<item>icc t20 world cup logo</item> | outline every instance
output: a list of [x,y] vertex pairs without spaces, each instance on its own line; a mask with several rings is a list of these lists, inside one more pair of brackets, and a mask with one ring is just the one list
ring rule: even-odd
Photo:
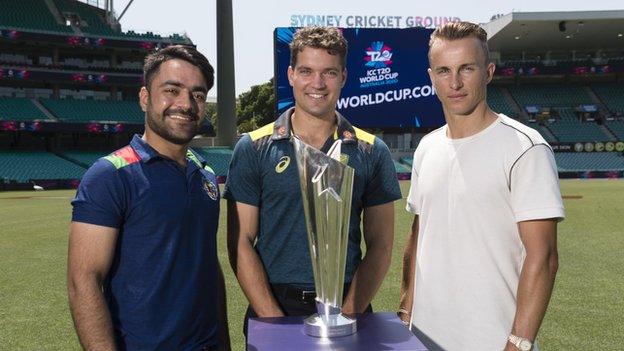
[[393,56],[392,48],[382,41],[373,41],[369,47],[365,50],[366,54],[364,58],[365,64],[364,63],[365,74],[359,77],[360,88],[365,88],[377,86],[395,84],[399,82],[399,73],[392,70],[390,66],[393,62],[392,60]]
[[393,54],[392,49],[381,41],[373,41],[371,46],[366,49],[366,55],[364,60],[367,61],[366,66],[377,68],[381,68],[389,66],[392,62],[391,58]]

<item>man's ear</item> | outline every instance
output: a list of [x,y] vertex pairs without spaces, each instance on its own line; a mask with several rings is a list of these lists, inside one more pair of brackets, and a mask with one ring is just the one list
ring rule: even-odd
[[344,86],[346,83],[347,78],[348,74],[346,67],[345,67],[342,72],[343,77],[342,78],[342,82],[341,87],[345,87]]
[[487,66],[486,73],[487,75],[486,80],[486,84],[489,84],[493,78],[496,66],[494,63],[490,62],[489,62]]
[[428,68],[427,71],[428,74],[431,82],[435,89],[435,85],[433,77],[433,72],[431,68]]
[[143,112],[146,112],[149,98],[149,92],[145,86],[142,86],[139,92],[139,100],[140,106]]
[[293,79],[294,71],[293,67],[289,65],[288,69],[287,70],[287,75],[289,83],[292,88],[293,85]]

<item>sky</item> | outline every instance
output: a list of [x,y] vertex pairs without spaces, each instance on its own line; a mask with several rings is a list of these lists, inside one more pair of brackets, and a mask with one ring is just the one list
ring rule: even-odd
[[[376,17],[370,20],[370,16],[383,16],[387,25],[404,27],[419,21],[424,22],[449,17],[480,23],[488,22],[493,15],[515,12],[567,11],[623,10],[624,4],[621,0],[528,0],[520,1],[480,0],[477,7],[474,1],[454,0],[445,2],[409,0],[319,0],[309,1],[287,0],[232,0],[233,12],[236,95],[246,91],[253,85],[265,83],[273,76],[273,29],[277,27],[300,26],[302,19],[307,24],[311,16],[330,16],[342,26],[355,25],[355,16],[367,16],[374,26]],[[186,33],[210,62],[216,65],[216,0],[135,0],[121,20],[122,30],[150,31],[164,35],[175,33]],[[114,0],[115,10],[119,16],[130,0]],[[215,96],[217,91],[213,90],[208,95]]]

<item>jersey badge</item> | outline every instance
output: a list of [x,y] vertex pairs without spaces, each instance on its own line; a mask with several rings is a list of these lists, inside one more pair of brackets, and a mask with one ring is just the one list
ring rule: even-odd
[[207,195],[215,202],[218,198],[218,189],[216,185],[213,181],[205,179],[204,179],[203,183],[203,187]]

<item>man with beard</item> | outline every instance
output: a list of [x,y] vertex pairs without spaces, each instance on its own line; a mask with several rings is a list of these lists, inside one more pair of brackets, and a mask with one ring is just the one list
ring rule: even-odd
[[129,145],[97,161],[85,174],[73,202],[73,213],[69,239],[68,268],[68,292],[71,311],[78,336],[83,347],[88,350],[112,350],[116,349],[141,350],[225,350],[229,348],[223,276],[217,258],[216,236],[219,214],[219,193],[214,172],[202,158],[186,147],[198,131],[204,115],[206,96],[214,81],[214,71],[206,58],[192,47],[172,46],[147,56],[144,67],[144,84],[139,95],[146,122],[144,136],[135,135]]

